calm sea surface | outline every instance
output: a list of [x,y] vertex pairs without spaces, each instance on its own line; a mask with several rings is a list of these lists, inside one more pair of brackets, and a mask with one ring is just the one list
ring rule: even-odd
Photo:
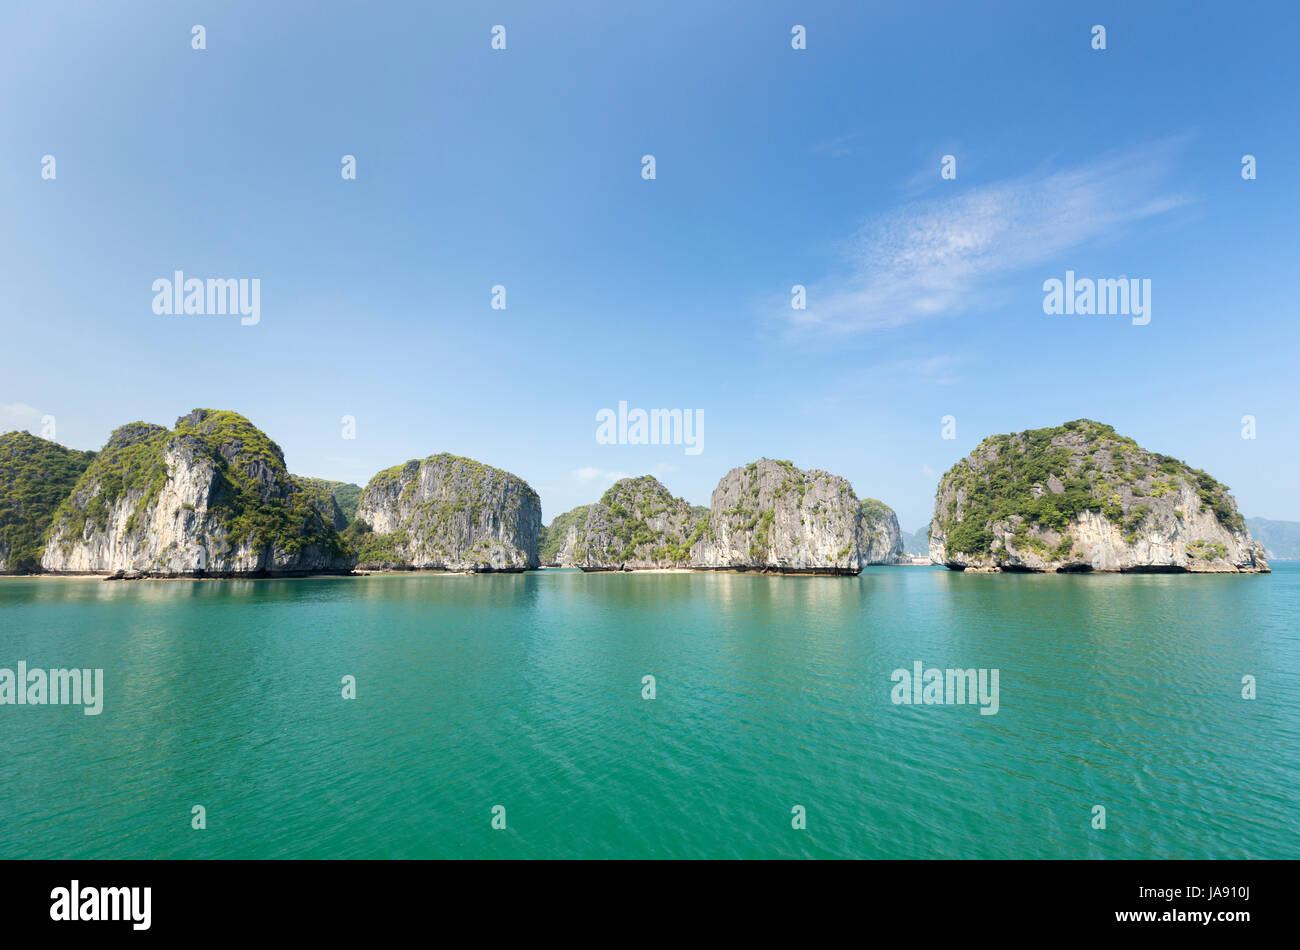
[[[0,579],[0,667],[103,667],[106,699],[97,718],[74,707],[0,706],[0,858],[307,857],[1046,857],[1175,858],[1300,857],[1300,565],[1280,564],[1271,576],[968,575],[927,568],[872,568],[857,578],[545,573],[465,577],[411,575],[319,580],[106,583],[89,579]],[[891,671],[924,666],[999,669],[1000,711],[985,717],[976,706],[893,705]],[[205,806],[207,830],[191,830],[192,806]],[[1242,699],[1242,676],[1257,678],[1258,699]],[[791,828],[793,806],[806,809],[807,830]],[[341,698],[344,676],[356,676],[356,700]],[[644,675],[656,677],[657,699],[642,699]],[[1092,828],[1093,805],[1106,808],[1106,829]],[[506,830],[491,827],[495,805],[505,806]]]

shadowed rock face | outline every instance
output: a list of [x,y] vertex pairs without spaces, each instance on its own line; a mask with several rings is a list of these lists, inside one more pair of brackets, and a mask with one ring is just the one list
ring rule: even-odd
[[411,461],[375,475],[360,498],[356,518],[370,529],[358,552],[360,567],[469,571],[520,571],[538,566],[542,508],[536,492],[519,477],[468,459],[444,454]]
[[865,499],[861,505],[861,519],[859,525],[859,543],[863,564],[893,564],[903,555],[904,540],[895,512],[882,502],[875,499]]
[[322,515],[309,492],[286,470],[281,449],[241,415],[232,412],[197,410],[177,420],[174,430],[146,423],[131,423],[116,430],[55,514],[41,564],[47,572],[99,573],[134,572],[156,576],[347,572],[352,566],[333,522]]
[[1173,458],[1148,451],[1104,424],[1078,419],[1059,427],[990,437],[944,475],[938,488],[930,541],[930,559],[954,569],[1056,571],[1268,572],[1263,547],[1252,539],[1228,489],[1206,473]]

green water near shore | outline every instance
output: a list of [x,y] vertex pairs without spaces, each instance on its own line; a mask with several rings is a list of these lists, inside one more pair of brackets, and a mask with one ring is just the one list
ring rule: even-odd
[[[105,583],[94,579],[0,579],[0,667],[103,668],[105,700],[99,717],[68,707],[0,706],[0,858],[309,857],[1051,857],[1170,858],[1300,857],[1300,565],[1283,564],[1270,576],[967,575],[923,568],[872,568],[855,578],[706,574],[634,575],[560,572],[461,577],[406,575],[300,580]],[[999,713],[983,716],[976,706],[894,705],[890,672],[919,661],[926,666],[999,669]],[[191,829],[192,806],[205,806],[207,830]],[[1241,698],[1245,674],[1257,677],[1258,699]],[[341,698],[343,676],[356,676],[357,699]],[[807,829],[791,828],[793,806],[806,809]],[[642,699],[644,675],[656,677],[657,698]],[[1094,805],[1106,807],[1106,829],[1091,827]],[[494,805],[505,806],[506,829],[492,828]]]

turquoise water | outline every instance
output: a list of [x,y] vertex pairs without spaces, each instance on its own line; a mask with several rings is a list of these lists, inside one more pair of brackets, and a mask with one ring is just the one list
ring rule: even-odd
[[[72,707],[0,706],[0,858],[205,857],[1046,857],[1175,858],[1300,857],[1300,565],[1281,564],[1272,576],[967,575],[926,568],[872,568],[857,578],[542,573],[469,577],[405,575],[313,580],[107,583],[89,579],[0,579],[0,666],[104,668],[105,710],[97,718]],[[999,712],[985,717],[976,706],[893,705],[891,672],[920,661],[926,666],[999,669]],[[1257,677],[1258,699],[1241,699],[1242,675]],[[206,807],[207,830],[191,829],[191,806]],[[343,676],[357,677],[357,699],[341,698]],[[657,698],[642,699],[643,675],[656,676]],[[805,806],[807,829],[791,828],[793,805]],[[1092,807],[1106,807],[1106,829],[1091,828]],[[493,805],[505,806],[506,829],[491,827]]]

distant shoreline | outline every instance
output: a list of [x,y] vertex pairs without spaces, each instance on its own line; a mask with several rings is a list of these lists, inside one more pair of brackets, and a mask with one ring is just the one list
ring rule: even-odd
[[[145,581],[220,581],[265,580],[352,579],[373,576],[432,576],[451,577],[513,575],[567,570],[589,575],[608,574],[743,574],[797,577],[858,577],[862,572],[837,571],[821,569],[790,571],[759,568],[640,568],[625,570],[617,568],[591,570],[545,565],[525,570],[503,570],[469,571],[434,569],[370,569],[346,572],[209,574],[185,574],[120,576],[118,572],[46,572],[22,574],[0,573],[0,581],[7,579],[95,580],[129,583]],[[940,565],[903,562],[898,564],[872,564],[867,567],[906,567],[921,566],[932,567]]]
[[[1222,571],[1150,570],[1061,572],[1049,571],[1009,571],[955,570],[935,563],[904,562],[895,564],[873,564],[856,573],[818,570],[786,571],[756,568],[665,568],[587,570],[546,565],[525,570],[467,571],[432,569],[380,569],[348,572],[151,575],[126,577],[102,572],[48,572],[25,574],[3,573],[0,579],[65,581],[88,580],[132,582],[149,581],[230,581],[356,579],[370,577],[414,576],[431,577],[464,577],[531,574],[552,571],[570,571],[587,575],[605,575],[726,574],[777,577],[858,577],[869,568],[897,568],[924,567],[941,569],[954,574],[1031,574],[1076,576],[1083,574],[1123,576],[1168,574],[1222,576],[1239,572]],[[1298,563],[1300,558],[1279,559],[1278,563]]]

